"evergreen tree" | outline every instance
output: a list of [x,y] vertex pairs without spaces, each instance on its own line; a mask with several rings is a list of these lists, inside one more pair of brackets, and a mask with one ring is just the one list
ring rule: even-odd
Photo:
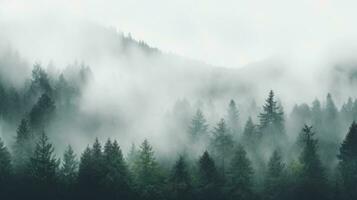
[[162,199],[162,194],[161,187],[162,179],[160,173],[158,164],[155,159],[154,154],[152,147],[146,138],[142,144],[141,144],[139,152],[138,158],[135,163],[134,170],[135,178],[137,186],[141,196],[141,198],[149,200],[150,199]]
[[28,168],[28,174],[31,182],[29,183],[33,186],[34,197],[41,199],[49,199],[53,198],[56,194],[58,179],[58,169],[59,161],[55,157],[53,153],[54,149],[51,143],[49,143],[48,138],[44,132],[40,136],[38,143],[36,145],[35,150],[30,160]]
[[223,199],[221,190],[220,185],[221,187],[221,180],[218,172],[214,162],[207,151],[205,151],[203,155],[200,157],[198,165],[198,192],[197,190],[198,199],[205,200],[210,200]]
[[327,194],[326,193],[326,179],[323,167],[318,154],[318,147],[317,145],[318,141],[314,137],[314,132],[312,132],[312,127],[305,125],[302,131],[303,145],[303,149],[300,155],[299,159],[301,164],[302,164],[302,168],[300,176],[300,186],[297,194],[300,199],[312,200],[319,199],[326,199]]
[[32,135],[30,131],[28,123],[26,119],[23,119],[17,129],[17,134],[15,139],[15,143],[13,147],[13,151],[14,155],[13,161],[16,172],[18,174],[22,177],[24,172],[25,168],[25,167],[28,163],[33,152],[34,146],[33,136]]
[[285,164],[283,163],[280,151],[276,150],[275,150],[269,160],[268,165],[268,169],[266,174],[264,195],[266,199],[277,200],[282,198],[284,194],[285,182],[284,183],[285,169]]
[[139,153],[135,144],[133,142],[128,153],[126,159],[128,165],[131,170],[134,168],[135,163],[138,158],[138,155]]
[[260,136],[255,124],[254,125],[253,121],[251,117],[249,117],[245,125],[243,133],[243,140],[247,147],[253,147],[258,144],[258,142],[260,138]]
[[229,104],[228,110],[227,113],[227,124],[229,128],[232,132],[232,133],[236,138],[238,135],[240,130],[239,121],[239,112],[237,108],[236,104],[234,100],[231,100]]
[[344,193],[348,200],[349,199],[356,199],[357,197],[357,126],[356,122],[353,122],[350,127],[348,132],[344,140],[341,145],[340,150],[340,152],[338,156],[340,162],[339,163],[339,168],[342,180],[343,187],[344,189]]
[[320,130],[321,130],[322,122],[322,110],[320,101],[317,99],[315,99],[312,104],[311,112],[312,116],[312,123],[315,128],[315,129]]
[[213,134],[212,146],[214,151],[217,158],[218,159],[220,159],[220,163],[222,168],[222,172],[225,173],[225,167],[230,157],[231,153],[233,149],[233,139],[231,134],[230,134],[225,122],[223,118],[220,121],[214,129]]
[[232,199],[251,199],[252,197],[252,182],[253,170],[252,165],[250,161],[247,157],[246,152],[243,147],[242,145],[238,145],[236,150],[233,156],[229,173],[228,183],[227,185],[229,193],[229,197]]
[[29,116],[30,120],[30,125],[32,129],[37,130],[43,130],[45,127],[49,122],[53,114],[55,109],[55,105],[53,100],[50,97],[50,96],[45,93],[39,98],[39,99],[37,103],[35,104],[30,112]]
[[170,178],[169,179],[169,186],[170,196],[171,196],[173,200],[179,200],[183,199],[187,200],[192,199],[192,189],[191,178],[190,176],[188,167],[185,160],[183,156],[180,156],[173,167]]
[[31,92],[36,95],[39,93],[43,93],[52,94],[52,89],[47,73],[44,71],[39,63],[36,63],[33,68],[32,73]]
[[97,187],[96,186],[96,181],[93,177],[94,170],[92,168],[92,150],[88,145],[87,147],[82,154],[80,160],[79,168],[78,173],[78,187],[79,197],[82,199],[94,199],[92,195],[94,193],[93,188]]
[[5,199],[10,198],[10,193],[9,189],[11,188],[9,186],[12,182],[12,169],[11,156],[7,148],[4,144],[1,138],[0,139],[0,193],[1,197]]
[[278,103],[274,98],[274,92],[271,90],[267,99],[263,107],[263,113],[262,111],[259,115],[260,123],[260,128],[264,133],[276,135],[280,135],[284,134],[284,114],[282,110],[282,107],[278,105]]
[[203,114],[201,110],[199,109],[198,109],[194,117],[192,118],[191,123],[189,127],[189,132],[191,136],[195,140],[202,139],[202,137],[206,137],[207,136],[207,132],[208,126]]
[[108,140],[105,145],[104,150],[104,160],[105,174],[102,181],[105,190],[104,193],[106,199],[130,199],[131,195],[131,183],[129,171],[123,157],[122,152],[117,142],[118,141],[111,142],[111,140]]
[[76,156],[71,146],[69,144],[66,150],[63,155],[63,163],[60,170],[61,180],[62,183],[65,188],[69,191],[74,192],[70,190],[72,190],[76,182],[78,173],[78,163],[76,159]]

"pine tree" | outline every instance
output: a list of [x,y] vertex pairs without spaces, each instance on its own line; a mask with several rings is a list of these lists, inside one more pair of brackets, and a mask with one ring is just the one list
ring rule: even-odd
[[5,199],[10,197],[10,190],[9,192],[10,187],[9,186],[12,182],[12,174],[13,176],[12,169],[11,156],[7,148],[4,144],[1,138],[0,139],[0,191],[1,197]]
[[135,163],[134,170],[135,177],[136,183],[140,192],[141,198],[148,199],[162,199],[162,194],[161,187],[162,179],[160,173],[158,164],[155,159],[154,154],[152,147],[146,138],[142,144],[141,144],[139,152],[138,158]]
[[239,121],[239,112],[237,108],[236,104],[234,100],[231,100],[229,104],[229,106],[227,112],[227,124],[229,128],[232,132],[232,133],[236,138],[238,135],[240,130]]
[[322,110],[320,101],[317,99],[315,99],[312,104],[311,112],[312,114],[312,125],[316,128],[314,129],[321,130],[322,122]]
[[48,138],[43,131],[36,145],[35,150],[30,160],[28,168],[28,175],[29,175],[35,197],[42,199],[54,198],[55,194],[58,181],[58,171],[59,161],[55,157],[53,153],[54,149],[51,143],[49,143]]
[[202,139],[202,137],[206,137],[207,136],[207,132],[208,126],[203,114],[201,110],[199,109],[198,109],[194,117],[192,118],[191,123],[189,127],[189,132],[191,136],[194,140]]
[[252,198],[252,182],[253,170],[252,165],[246,154],[246,152],[243,147],[242,145],[238,145],[236,150],[233,156],[229,172],[228,184],[229,195],[231,199],[248,199]]
[[31,128],[35,130],[43,130],[45,127],[49,122],[53,114],[55,109],[55,105],[53,100],[50,97],[50,96],[45,93],[39,98],[39,99],[37,103],[34,105],[29,114]]
[[139,153],[135,144],[133,142],[128,153],[126,157],[126,160],[130,170],[132,170],[134,167],[135,163],[138,158],[138,155]]
[[338,156],[339,161],[339,168],[342,180],[345,195],[346,195],[347,199],[356,199],[357,197],[357,126],[356,122],[353,122],[350,127],[348,132],[344,140],[341,145],[340,150],[340,152]]
[[185,160],[183,156],[180,156],[173,167],[170,178],[169,179],[169,186],[170,196],[171,196],[173,200],[179,200],[183,199],[188,200],[192,198],[192,189],[191,178],[190,176],[188,167]]
[[105,174],[102,181],[104,185],[104,192],[106,199],[129,199],[131,196],[131,178],[126,164],[123,157],[122,152],[117,142],[117,141],[112,142],[108,139],[105,145],[104,150],[104,160]]
[[215,156],[219,159],[220,159],[222,170],[223,168],[222,172],[225,173],[225,167],[230,157],[231,153],[233,149],[233,139],[231,134],[230,134],[225,122],[223,118],[220,121],[214,129],[213,134],[212,146],[215,153]]
[[201,157],[200,157],[198,165],[198,178],[197,176],[198,182],[198,199],[204,200],[208,200],[223,199],[222,194],[220,186],[221,186],[221,180],[218,172],[214,162],[207,151],[205,151]]
[[265,188],[264,195],[266,199],[275,200],[282,199],[282,198],[284,191],[285,184],[284,180],[285,172],[285,164],[283,163],[280,151],[276,150],[275,150],[269,160],[268,165],[268,169],[266,174],[265,183]]
[[259,138],[260,140],[260,134],[259,136],[258,131],[255,124],[254,125],[253,121],[251,117],[249,117],[245,125],[243,133],[243,138],[242,138],[244,142],[247,146],[248,147],[253,147],[258,144]]
[[312,132],[312,127],[305,125],[302,131],[303,145],[303,149],[300,155],[299,159],[302,166],[302,170],[300,176],[300,187],[298,192],[298,196],[302,199],[307,199],[305,200],[314,199],[325,199],[327,194],[326,193],[326,179],[323,167],[318,154],[318,147],[317,145],[318,141],[314,137],[314,132]]
[[13,147],[14,158],[13,161],[16,172],[18,174],[22,177],[24,172],[25,168],[25,167],[28,163],[33,152],[34,146],[33,136],[32,135],[30,131],[28,123],[26,119],[22,119],[20,124],[17,130],[17,134],[15,139],[15,143]]
[[94,172],[92,168],[92,150],[88,145],[82,154],[80,160],[78,174],[78,187],[79,197],[82,199],[94,199],[92,195],[94,193],[93,188],[97,187],[96,186],[96,181],[93,177]]
[[274,92],[271,90],[264,106],[263,105],[263,110],[264,111],[259,114],[260,124],[260,129],[264,132],[270,134],[280,135],[284,134],[284,114],[281,106],[279,106],[277,101],[275,101],[274,96]]
[[76,181],[77,179],[78,167],[78,163],[76,159],[76,156],[71,146],[69,144],[66,150],[63,155],[63,163],[61,167],[61,177],[63,184],[69,187],[72,187]]

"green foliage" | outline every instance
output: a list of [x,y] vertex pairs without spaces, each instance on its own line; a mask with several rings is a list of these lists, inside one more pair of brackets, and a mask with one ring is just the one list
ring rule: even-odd
[[25,172],[24,171],[26,165],[27,165],[34,150],[34,140],[33,136],[30,131],[30,129],[28,123],[26,119],[23,119],[17,129],[17,134],[15,139],[15,143],[13,147],[14,155],[14,160],[13,158],[14,165],[16,172],[20,174]]
[[3,191],[3,190],[11,180],[12,175],[12,171],[11,156],[7,148],[1,138],[0,139],[0,193],[6,191]]
[[186,200],[192,199],[193,195],[191,178],[187,164],[183,156],[180,156],[173,167],[171,174],[169,178],[169,189],[170,195],[173,200],[188,199]]
[[231,100],[228,107],[227,114],[227,124],[233,135],[237,137],[239,133],[240,129],[239,120],[239,113],[238,109],[234,100]]
[[268,169],[267,171],[264,186],[265,184],[265,188],[264,192],[266,199],[276,200],[278,199],[282,199],[284,192],[286,182],[284,182],[285,180],[285,164],[283,163],[280,151],[276,150],[275,150],[269,160],[268,165]]
[[202,139],[202,137],[206,137],[207,136],[207,132],[208,126],[203,114],[201,110],[199,109],[198,109],[194,117],[192,118],[191,123],[189,127],[189,132],[191,136],[195,140]]
[[340,162],[339,163],[339,168],[341,175],[344,192],[348,199],[356,199],[357,197],[357,126],[356,122],[353,122],[350,127],[348,132],[344,140],[341,145],[340,150],[340,152],[338,156]]
[[232,199],[248,199],[252,198],[252,182],[253,170],[252,165],[246,154],[246,152],[243,147],[242,145],[238,145],[233,156],[229,172],[228,180],[228,184],[227,184],[229,196]]
[[55,110],[55,104],[48,94],[44,93],[39,99],[30,112],[29,116],[30,120],[30,125],[32,129],[37,130],[43,130],[50,121],[51,118]]

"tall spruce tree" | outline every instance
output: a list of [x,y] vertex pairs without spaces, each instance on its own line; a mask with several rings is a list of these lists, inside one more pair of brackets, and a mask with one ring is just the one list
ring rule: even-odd
[[202,139],[202,137],[207,137],[207,132],[208,126],[205,118],[201,110],[199,108],[196,112],[195,116],[192,118],[191,123],[189,127],[189,133],[191,137],[195,140]]
[[242,145],[238,145],[233,156],[229,172],[227,187],[228,187],[229,195],[230,199],[251,199],[252,197],[252,182],[253,170],[251,162],[248,158],[246,154],[247,154]]
[[173,200],[179,200],[183,199],[188,200],[193,198],[192,193],[192,187],[191,178],[187,164],[183,156],[180,156],[173,167],[171,174],[169,178],[169,187],[170,195]]
[[213,134],[213,138],[211,142],[212,143],[211,145],[213,148],[216,158],[220,160],[220,167],[222,168],[222,172],[225,173],[226,167],[226,165],[230,158],[233,148],[234,145],[233,138],[225,123],[224,119],[221,119],[217,125],[214,129]]
[[259,131],[258,131],[256,126],[253,122],[252,118],[250,117],[249,117],[244,127],[243,136],[242,141],[243,139],[244,144],[248,147],[252,147],[254,148],[258,143],[260,139],[260,136]]
[[222,181],[219,174],[213,159],[212,159],[207,151],[205,151],[201,157],[200,157],[198,165],[198,185],[197,198],[201,200],[210,200],[221,199],[223,198],[221,189]]
[[74,192],[73,190],[77,179],[78,173],[78,162],[76,158],[76,156],[71,146],[69,144],[66,150],[63,155],[63,163],[60,170],[60,177],[62,186],[68,191],[65,192]]
[[57,160],[54,154],[54,149],[51,143],[49,143],[48,138],[43,131],[36,145],[35,150],[33,154],[30,159],[28,167],[28,174],[30,179],[30,183],[33,188],[33,194],[35,198],[42,199],[51,199],[57,196],[58,172],[59,160]]
[[112,142],[108,139],[104,147],[104,154],[103,152],[104,160],[104,166],[105,170],[104,175],[102,182],[104,185],[104,190],[105,198],[109,200],[112,199],[129,199],[132,197],[131,178],[126,164],[123,157],[122,152],[117,142],[117,141]]
[[326,179],[324,169],[320,160],[318,153],[318,141],[314,137],[314,133],[311,126],[305,125],[302,131],[303,147],[302,151],[300,155],[299,160],[302,166],[300,177],[300,182],[299,189],[297,195],[300,199],[312,200],[319,199],[327,199],[326,183]]
[[26,119],[23,119],[17,129],[17,132],[14,145],[13,146],[13,153],[14,155],[13,162],[16,173],[20,176],[23,176],[24,171],[29,161],[34,149],[34,139],[32,134],[31,133],[28,123]]
[[162,199],[162,179],[159,167],[154,156],[154,152],[151,145],[149,144],[148,140],[145,139],[143,143],[141,144],[138,157],[135,163],[134,169],[135,179],[141,198],[146,199]]
[[278,103],[274,98],[274,92],[271,90],[267,99],[266,100],[265,104],[263,106],[263,110],[264,111],[259,114],[260,124],[260,128],[264,133],[272,135],[276,135],[280,136],[284,134],[284,113],[281,106],[280,107]]
[[238,109],[234,100],[232,99],[229,104],[227,112],[227,124],[233,135],[237,138],[239,134],[240,130],[239,117],[239,113]]
[[29,117],[30,127],[35,130],[43,130],[48,124],[50,120],[53,115],[55,108],[55,104],[54,102],[48,94],[44,93],[39,99],[37,103],[34,105],[29,114]]
[[342,180],[342,182],[344,190],[344,194],[347,198],[348,199],[356,199],[357,197],[357,126],[356,122],[353,122],[350,127],[348,132],[344,140],[341,145],[340,150],[338,157],[339,161],[339,168]]
[[286,184],[285,180],[285,165],[282,160],[281,154],[279,150],[275,150],[271,156],[268,163],[268,168],[266,174],[265,180],[264,197],[267,199],[274,200],[278,200],[283,198],[284,196],[285,185],[283,184]]

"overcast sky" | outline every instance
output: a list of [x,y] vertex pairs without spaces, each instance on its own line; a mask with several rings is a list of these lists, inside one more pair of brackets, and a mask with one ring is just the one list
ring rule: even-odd
[[279,57],[300,60],[314,60],[327,55],[330,50],[342,46],[353,46],[357,39],[357,27],[356,23],[357,15],[357,1],[349,0],[141,0],[60,0],[56,1],[40,0],[0,0],[0,20],[6,21],[17,20],[37,20],[52,17],[67,19],[82,19],[96,22],[106,26],[113,26],[126,33],[130,32],[136,38],[144,41],[163,50],[216,65],[222,65],[230,67],[236,67],[273,57]]

